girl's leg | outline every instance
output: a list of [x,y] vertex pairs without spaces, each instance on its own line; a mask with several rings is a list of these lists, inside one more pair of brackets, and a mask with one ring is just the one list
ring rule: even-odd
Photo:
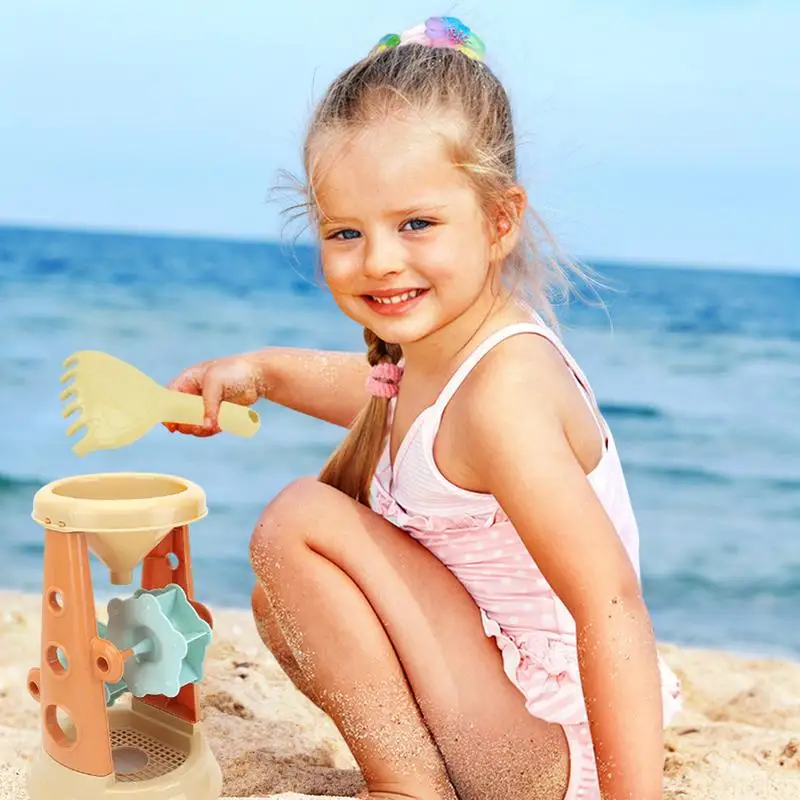
[[[425,800],[456,800],[446,767],[417,706],[390,641],[364,595],[343,570],[311,548],[307,532],[312,517],[325,524],[326,509],[316,503],[305,488],[323,486],[313,479],[290,486],[264,511],[251,543],[251,560],[259,581],[251,596],[258,632],[296,687],[334,720],[358,763],[373,798],[418,798]],[[294,505],[298,502],[305,505],[305,514]],[[327,486],[328,491],[347,499]]]
[[453,798],[447,775],[461,800],[562,800],[566,791],[569,760],[563,729],[529,715],[522,696],[505,675],[498,649],[483,632],[478,609],[460,582],[426,549],[378,515],[330,487],[305,478],[284,490],[265,510],[251,542],[251,561],[268,603],[254,595],[255,610],[270,612],[277,628],[263,619],[259,624],[267,642],[290,675],[300,679],[300,688],[333,719],[353,752],[374,797]]
[[252,592],[251,604],[257,632],[264,643],[271,652],[280,666],[295,686],[307,697],[313,701],[311,694],[311,687],[307,686],[297,662],[279,626],[274,607],[267,596],[261,583],[257,582]]

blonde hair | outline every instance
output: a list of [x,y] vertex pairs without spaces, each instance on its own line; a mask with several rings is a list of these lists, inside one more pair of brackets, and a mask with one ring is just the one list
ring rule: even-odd
[[[414,43],[370,54],[337,76],[317,106],[308,127],[302,156],[308,184],[303,188],[307,201],[291,208],[302,208],[317,222],[319,213],[314,188],[316,145],[329,135],[356,134],[390,115],[413,111],[426,120],[433,114],[462,122],[443,131],[454,163],[466,173],[480,199],[485,215],[500,213],[521,229],[518,244],[502,265],[502,282],[557,328],[553,305],[556,296],[567,300],[572,285],[568,273],[587,274],[574,263],[562,258],[555,241],[538,215],[528,206],[522,219],[508,191],[518,184],[517,149],[509,99],[501,82],[484,62],[477,61],[456,50],[430,47]],[[322,469],[319,478],[369,507],[371,482],[387,438],[388,399],[372,396],[351,426],[347,435]],[[383,341],[366,328],[364,334],[370,366],[383,362],[398,363],[402,356],[401,346]]]

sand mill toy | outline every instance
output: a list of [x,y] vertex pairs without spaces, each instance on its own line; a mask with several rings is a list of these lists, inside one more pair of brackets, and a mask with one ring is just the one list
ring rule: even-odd
[[[214,623],[207,608],[194,597],[188,526],[208,515],[205,494],[197,484],[174,475],[123,472],[79,475],[56,480],[39,489],[34,496],[32,518],[45,529],[40,666],[29,670],[28,689],[41,708],[42,744],[28,772],[29,800],[217,800],[221,794],[222,774],[201,728],[198,687]],[[61,382],[73,381],[60,395],[69,402],[62,415],[79,415],[66,432],[68,436],[85,427],[87,435],[72,448],[79,457],[95,450],[118,448],[137,440],[160,422],[202,423],[203,398],[165,389],[127,363],[99,351],[80,351],[67,358]],[[141,587],[128,598],[114,598],[107,604],[108,622],[96,620],[89,553],[93,553],[109,568],[112,585],[130,585],[141,562]],[[257,413],[244,407],[223,402],[219,419],[222,430],[250,437],[261,427]]]
[[[44,580],[42,604],[41,666],[29,671],[28,690],[41,705],[42,745],[27,775],[30,800],[100,800],[108,797],[129,800],[215,800],[221,795],[221,771],[201,728],[197,687],[213,626],[209,610],[194,598],[189,542],[189,525],[207,515],[205,496],[200,487],[182,478],[154,473],[106,473],[65,478],[46,485],[35,494],[32,517],[45,528]],[[112,584],[131,584],[136,566],[142,564],[141,587],[129,598],[109,600],[107,624],[96,620],[89,558],[90,550],[108,567]]]

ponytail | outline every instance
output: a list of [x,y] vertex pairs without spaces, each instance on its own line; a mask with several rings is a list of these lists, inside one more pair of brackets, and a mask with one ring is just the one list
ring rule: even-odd
[[[345,438],[326,463],[319,476],[320,481],[336,488],[366,506],[370,507],[370,486],[386,442],[389,398],[371,396],[367,404],[357,416]],[[368,347],[367,359],[371,367],[381,363],[397,364],[403,355],[400,345],[386,343],[370,330],[364,328],[364,339]]]

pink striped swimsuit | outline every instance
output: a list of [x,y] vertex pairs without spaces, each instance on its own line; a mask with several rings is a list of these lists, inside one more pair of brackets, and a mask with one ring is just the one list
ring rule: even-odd
[[[484,339],[458,368],[437,399],[416,418],[399,448],[393,469],[387,445],[372,483],[372,508],[411,535],[450,569],[472,596],[480,611],[486,635],[494,638],[501,652],[506,675],[525,697],[528,711],[539,718],[563,725],[569,746],[571,763],[569,787],[564,800],[600,800],[596,766],[578,668],[575,621],[551,588],[494,496],[464,490],[448,481],[438,469],[433,456],[433,445],[445,407],[474,366],[494,345],[515,334],[530,333],[545,337],[556,347],[570,368],[607,441],[602,458],[587,478],[614,525],[639,576],[639,532],[613,437],[597,407],[595,397],[581,369],[553,331],[539,318],[534,322],[511,325]],[[682,704],[679,680],[659,656],[665,726]]]

